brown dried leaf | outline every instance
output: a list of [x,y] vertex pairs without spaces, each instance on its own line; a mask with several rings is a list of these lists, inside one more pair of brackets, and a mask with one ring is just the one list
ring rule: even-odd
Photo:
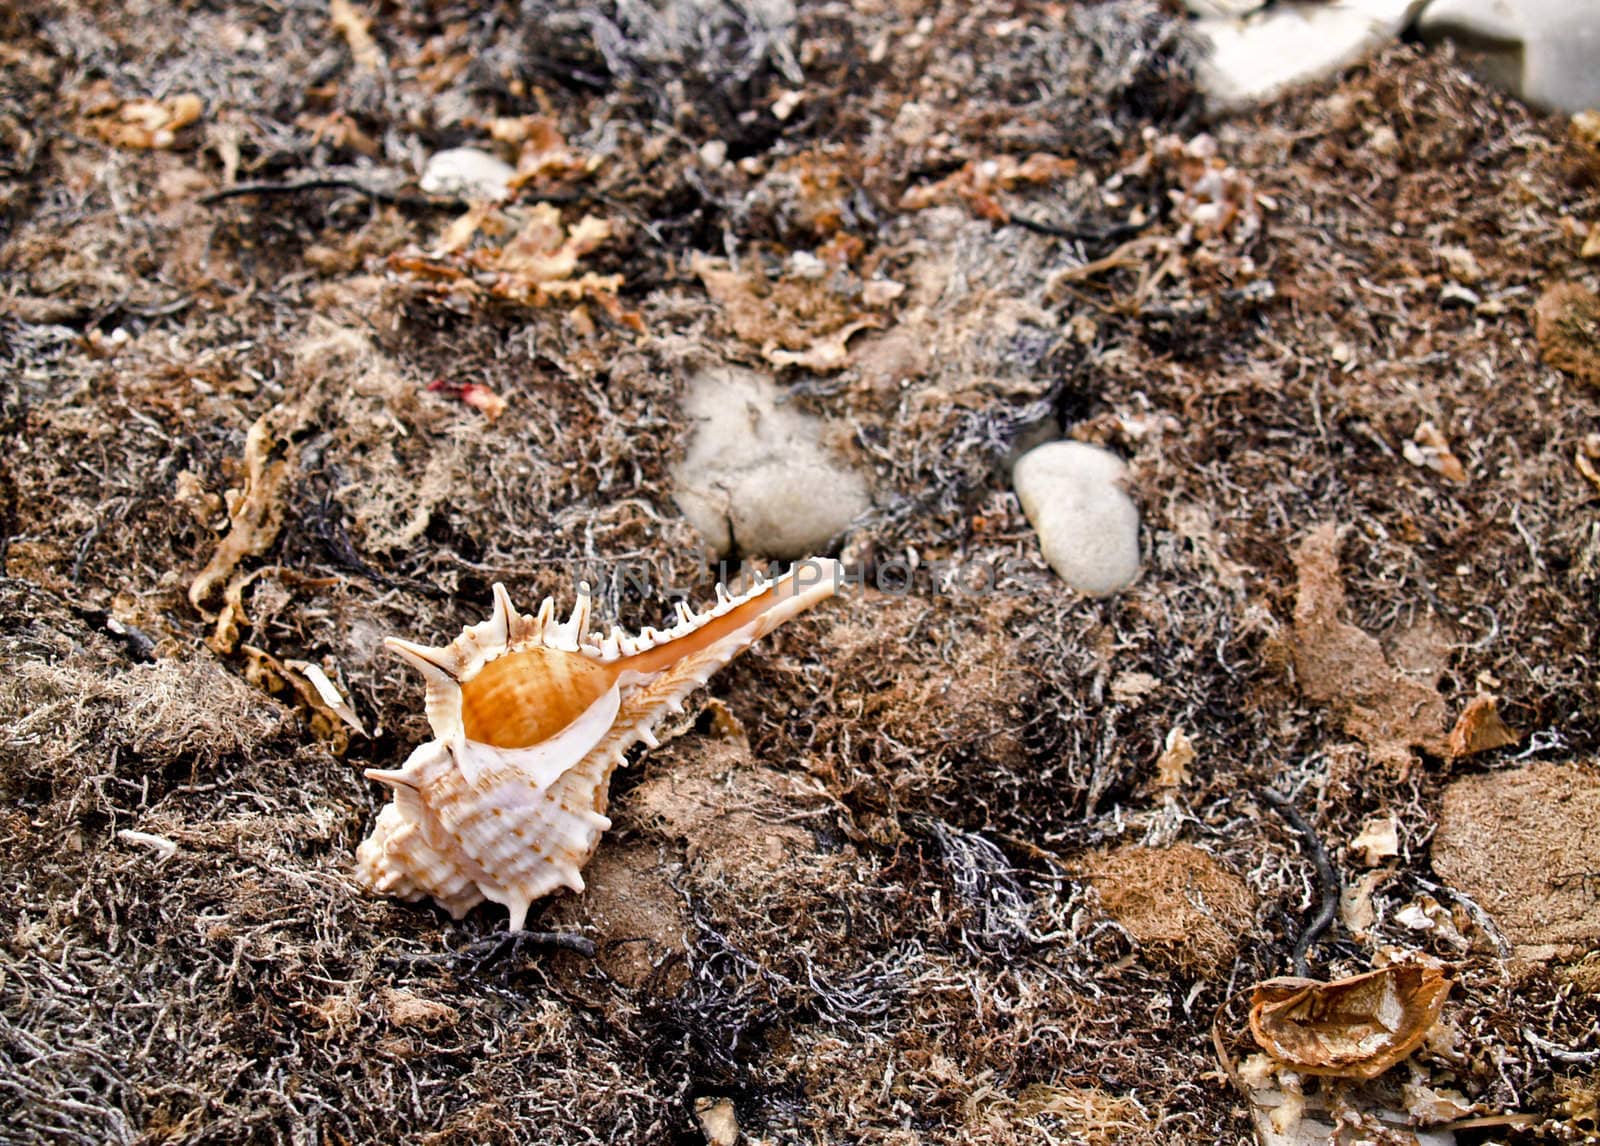
[[1452,482],[1465,483],[1468,476],[1462,464],[1451,450],[1448,440],[1431,421],[1424,420],[1418,427],[1411,440],[1403,443],[1402,451],[1407,461],[1414,465],[1430,469]]
[[1377,639],[1341,619],[1346,595],[1338,567],[1339,527],[1330,523],[1313,530],[1295,552],[1298,586],[1291,643],[1298,683],[1303,693],[1312,700],[1329,705],[1341,714],[1345,729],[1368,746],[1374,759],[1400,767],[1410,765],[1412,746],[1439,755],[1445,754],[1444,728],[1448,715],[1444,700],[1431,685],[1421,683],[1389,664]]
[[237,647],[247,657],[245,676],[250,683],[271,695],[276,695],[287,687],[293,690],[314,736],[324,742],[333,755],[342,757],[349,748],[350,729],[344,716],[327,704],[317,686],[306,676],[289,668],[283,661],[262,649],[246,643]]
[[1037,153],[1020,162],[1014,156],[1006,155],[990,159],[969,161],[957,172],[939,181],[907,189],[898,205],[905,210],[922,210],[933,206],[963,202],[975,216],[1002,224],[1009,221],[1009,214],[994,196],[997,190],[1010,190],[1024,183],[1041,184],[1073,174],[1078,168],[1075,160]]
[[614,319],[634,330],[643,330],[642,318],[635,312],[624,310],[618,297],[622,275],[576,274],[580,260],[612,236],[611,222],[594,216],[585,216],[568,230],[555,206],[541,202],[529,208],[501,207],[486,202],[475,204],[448,226],[433,253],[403,252],[388,259],[391,271],[407,276],[420,292],[440,300],[489,298],[521,306],[540,307],[557,303],[592,301]]
[[380,998],[390,1022],[401,1027],[414,1027],[429,1031],[452,1027],[459,1021],[460,1015],[456,1008],[440,1001],[427,998],[405,988],[385,988],[380,991]]
[[1600,468],[1596,468],[1595,461],[1600,459],[1600,434],[1588,434],[1575,455],[1575,464],[1581,475],[1600,491]]
[[489,123],[491,138],[517,150],[516,172],[510,183],[512,188],[518,189],[535,182],[560,180],[585,176],[594,171],[600,164],[600,156],[584,156],[570,147],[554,120],[545,116],[497,117]]
[[[264,553],[276,539],[282,523],[283,508],[281,498],[294,451],[288,437],[307,417],[317,392],[315,387],[296,398],[279,403],[258,418],[247,434],[244,452],[245,481],[242,489],[228,492],[230,527],[207,564],[191,583],[188,598],[196,610],[209,617],[205,604],[217,584],[227,581],[241,560]],[[281,443],[286,452],[275,457]]]
[[117,147],[148,150],[164,150],[175,146],[178,131],[200,120],[205,105],[197,94],[181,93],[162,101],[143,99],[128,100],[96,114],[90,122],[94,130],[107,142]]
[[1141,177],[1160,172],[1178,184],[1166,192],[1173,205],[1173,218],[1181,224],[1176,237],[1181,244],[1201,243],[1221,237],[1242,245],[1259,233],[1263,222],[1263,208],[1273,206],[1270,200],[1258,194],[1251,178],[1221,158],[1215,138],[1203,133],[1187,141],[1176,135],[1161,135],[1153,128],[1146,128],[1143,136],[1148,151],[1122,172],[1126,176]]
[[842,369],[848,362],[848,339],[860,330],[881,328],[884,322],[875,316],[866,316],[812,342],[810,346],[799,352],[788,351],[771,344],[763,348],[763,356],[775,366],[797,365],[819,373]]
[[1455,760],[1498,748],[1516,744],[1520,738],[1503,721],[1498,712],[1496,698],[1490,695],[1477,695],[1469,702],[1449,734],[1447,744],[1449,758]]
[[1419,962],[1404,962],[1329,983],[1299,978],[1278,978],[1259,983],[1253,993],[1249,1024],[1258,1044],[1284,1065],[1304,1073],[1364,1080],[1375,1078],[1408,1056],[1422,1041],[1438,1017],[1451,985],[1440,968]]
[[1374,867],[1399,854],[1398,820],[1391,812],[1368,818],[1361,831],[1351,842],[1351,852],[1358,856],[1363,866]]
[[1376,888],[1394,875],[1394,868],[1382,868],[1363,874],[1360,878],[1342,888],[1340,899],[1340,919],[1358,941],[1365,941],[1377,920],[1377,913],[1372,898]]
[[383,65],[383,56],[371,34],[371,18],[359,10],[347,0],[330,0],[329,13],[332,25],[345,41],[358,68],[370,72],[379,71]]
[[[838,370],[849,362],[848,340],[860,330],[885,326],[884,317],[859,310],[859,300],[835,289],[840,277],[851,273],[840,267],[832,274],[806,274],[791,270],[771,281],[756,267],[735,271],[723,260],[697,256],[690,265],[713,300],[720,305],[722,317],[738,338],[758,348],[767,360],[777,366],[797,365],[818,372]],[[826,261],[813,258],[814,265],[824,266]]]
[[1182,727],[1174,726],[1167,735],[1164,749],[1157,762],[1157,773],[1154,784],[1158,788],[1171,788],[1183,786],[1189,779],[1189,766],[1197,756],[1191,739]]
[[1536,334],[1542,361],[1579,379],[1600,386],[1600,297],[1577,283],[1557,283],[1544,291],[1534,308]]

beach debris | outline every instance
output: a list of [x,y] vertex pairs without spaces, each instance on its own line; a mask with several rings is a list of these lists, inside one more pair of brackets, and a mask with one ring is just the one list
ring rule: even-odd
[[1452,984],[1439,965],[1418,959],[1396,962],[1381,968],[1328,983],[1294,976],[1261,981],[1253,991],[1249,1022],[1256,1042],[1282,1066],[1302,1073],[1364,1080],[1374,1078],[1410,1055],[1421,1043],[1437,1019]]
[[1069,586],[1091,596],[1105,596],[1119,591],[1135,581],[1140,569],[1139,510],[1126,490],[1127,466],[1119,457],[1097,446],[1063,440],[1038,447],[1018,459],[1011,478],[1024,512],[1037,533],[1046,562]]
[[775,383],[760,373],[733,366],[714,366],[696,372],[689,380],[683,400],[684,411],[694,425],[682,460],[674,470],[675,500],[715,555],[750,554],[785,559],[824,549],[873,504],[867,480],[827,444],[829,425],[783,403]]
[[399,769],[367,769],[366,776],[391,787],[394,796],[357,852],[357,879],[367,889],[413,901],[430,896],[457,919],[485,899],[508,907],[510,931],[522,930],[531,903],[563,887],[579,893],[585,888],[581,873],[611,821],[605,816],[612,773],[633,743],[655,746],[654,726],[722,666],[785,621],[835,593],[840,568],[827,558],[800,562],[778,580],[760,580],[736,598],[719,585],[716,605],[698,615],[679,602],[676,625],[664,632],[648,627],[635,637],[614,628],[605,637],[589,631],[591,601],[583,589],[568,621],[558,622],[549,597],[534,616],[517,613],[503,585],[494,585],[495,609],[489,620],[467,628],[451,644],[433,648],[390,637],[386,644],[427,679],[426,713],[435,738],[419,746]]

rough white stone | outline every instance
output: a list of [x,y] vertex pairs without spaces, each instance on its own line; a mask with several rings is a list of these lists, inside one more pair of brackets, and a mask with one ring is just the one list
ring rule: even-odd
[[503,200],[509,193],[509,183],[516,172],[511,166],[494,156],[471,148],[456,148],[437,152],[429,158],[419,181],[422,190],[429,195],[450,195],[469,200]]
[[1541,107],[1573,112],[1600,107],[1600,4],[1593,0],[1431,0],[1418,20],[1418,31],[1431,42],[1448,37],[1457,40],[1466,52],[1466,58],[1492,82]]
[[734,366],[704,370],[691,379],[682,404],[695,425],[684,458],[674,473],[677,504],[719,557],[733,553],[779,558],[798,558],[820,552],[872,503],[867,481],[825,445],[826,424],[781,403],[777,386],[764,375]]
[[1037,533],[1047,563],[1068,585],[1084,593],[1098,597],[1117,592],[1133,582],[1139,573],[1139,511],[1122,485],[1128,471],[1122,460],[1102,448],[1078,442],[1053,442],[1034,449],[1018,460],[1011,477],[1025,514]]
[[1192,26],[1209,45],[1197,66],[1196,83],[1214,108],[1236,108],[1264,101],[1295,85],[1332,75],[1402,33],[1425,0],[1305,0],[1271,7],[1242,19],[1204,16]]
[[1193,15],[1204,17],[1240,17],[1255,11],[1265,6],[1266,0],[1185,0],[1186,6]]

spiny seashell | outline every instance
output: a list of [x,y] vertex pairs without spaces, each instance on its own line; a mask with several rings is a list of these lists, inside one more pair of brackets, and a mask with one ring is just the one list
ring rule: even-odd
[[655,746],[652,728],[667,711],[681,711],[683,698],[746,647],[790,618],[834,593],[840,568],[829,559],[810,559],[775,581],[761,581],[737,598],[718,585],[716,605],[699,615],[678,604],[678,623],[665,633],[646,627],[639,636],[588,634],[589,598],[582,591],[570,620],[557,623],[550,598],[534,616],[518,615],[502,585],[494,585],[495,614],[439,649],[391,638],[385,643],[426,676],[426,714],[436,739],[420,745],[399,770],[368,770],[365,775],[393,787],[394,796],[357,852],[357,877],[368,889],[410,900],[431,896],[457,919],[486,898],[509,908],[511,930],[521,930],[531,903],[561,887],[583,891],[581,872],[610,823],[606,811],[611,773],[635,741]]

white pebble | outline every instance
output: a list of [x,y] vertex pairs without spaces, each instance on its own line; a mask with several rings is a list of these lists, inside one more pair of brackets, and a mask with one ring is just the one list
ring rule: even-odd
[[516,172],[511,166],[492,155],[470,148],[455,148],[436,153],[429,158],[419,181],[422,191],[431,195],[449,195],[473,201],[497,201],[505,199],[509,193],[509,184]]
[[1196,83],[1213,108],[1240,108],[1263,102],[1296,85],[1321,79],[1355,63],[1378,47],[1398,37],[1424,0],[1304,0],[1268,8],[1243,19],[1220,16],[1203,16],[1192,25],[1203,45],[1196,71]]
[[1126,465],[1113,453],[1079,442],[1054,442],[1033,449],[1019,459],[1013,471],[1013,483],[1026,516],[1038,534],[1045,560],[1068,585],[1088,595],[1102,596],[1114,593],[1132,583],[1139,573],[1139,511],[1122,485],[1127,473]]

